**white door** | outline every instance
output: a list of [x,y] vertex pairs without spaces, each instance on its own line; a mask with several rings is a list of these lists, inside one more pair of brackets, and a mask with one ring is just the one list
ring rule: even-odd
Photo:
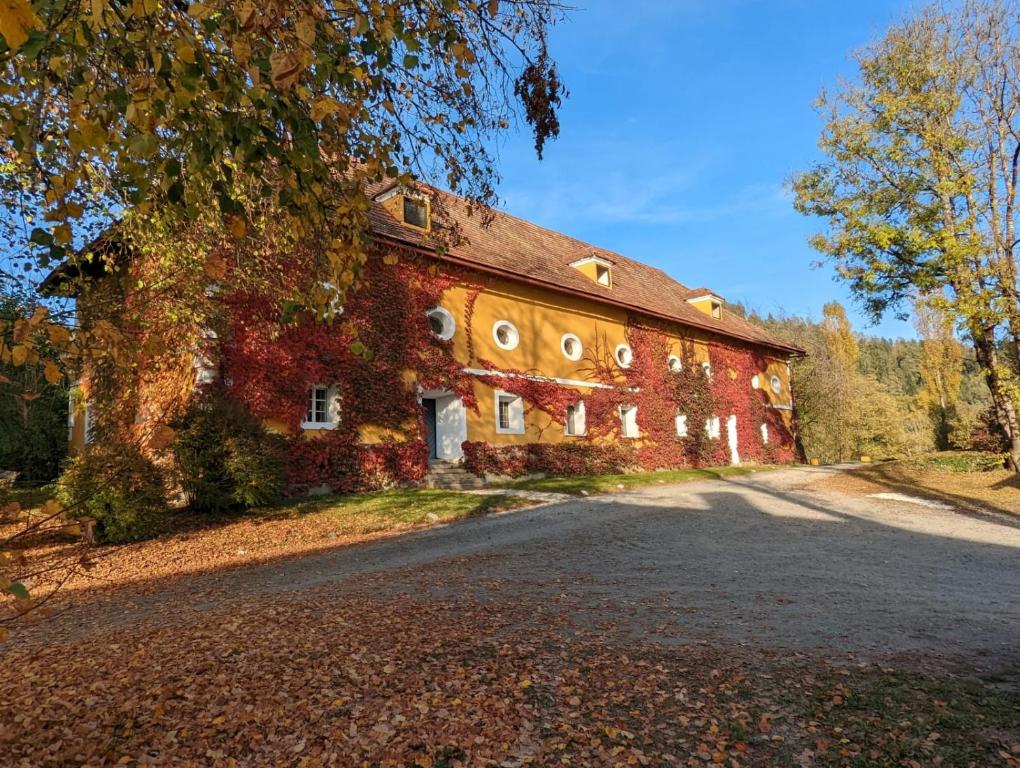
[[447,391],[439,390],[426,390],[419,393],[419,399],[429,398],[435,400],[435,448],[436,458],[452,461],[459,461],[463,457],[462,444],[467,438],[467,425],[466,410],[462,399]]
[[740,463],[740,458],[738,448],[737,417],[734,415],[730,415],[727,420],[727,435],[730,452],[731,464],[736,465]]

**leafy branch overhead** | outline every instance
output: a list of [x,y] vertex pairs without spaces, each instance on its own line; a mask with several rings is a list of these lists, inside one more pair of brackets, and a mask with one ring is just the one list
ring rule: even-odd
[[233,236],[242,237],[253,208],[278,210],[296,237],[325,232],[350,247],[359,245],[366,206],[365,183],[422,176],[482,203],[493,201],[495,172],[486,143],[515,120],[520,106],[533,129],[538,152],[559,130],[555,112],[564,91],[546,47],[546,33],[560,11],[552,0],[412,0],[386,3],[370,0],[225,1],[95,0],[88,2],[5,0],[0,55],[1,200],[16,215],[3,223],[8,235],[44,260],[62,259],[73,245],[87,244],[116,218],[125,226],[154,212],[192,221],[217,212]]

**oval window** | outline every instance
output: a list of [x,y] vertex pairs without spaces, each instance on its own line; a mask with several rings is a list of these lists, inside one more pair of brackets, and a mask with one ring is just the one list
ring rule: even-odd
[[773,392],[777,395],[781,393],[782,389],[782,384],[781,380],[777,375],[773,375],[770,380],[770,386]]
[[758,375],[754,375],[751,380],[752,389],[760,389],[760,380]]
[[519,333],[516,327],[511,323],[507,321],[497,321],[493,327],[493,336],[496,343],[501,349],[508,350],[513,350],[519,345]]
[[616,347],[615,354],[616,361],[621,368],[629,368],[633,360],[633,353],[631,348],[625,344],[621,344]]
[[455,334],[456,323],[451,313],[442,307],[435,307],[427,313],[428,322],[431,330],[434,335],[441,340],[449,340]]
[[704,373],[707,377],[711,379],[713,375],[713,370],[710,362],[706,361],[702,363],[702,368]]
[[583,346],[578,336],[568,333],[562,336],[561,341],[561,349],[565,357],[572,361],[576,361],[581,358],[583,351]]
[[669,371],[673,373],[677,373],[681,372],[683,367],[681,359],[676,355],[670,355],[668,358],[668,367]]

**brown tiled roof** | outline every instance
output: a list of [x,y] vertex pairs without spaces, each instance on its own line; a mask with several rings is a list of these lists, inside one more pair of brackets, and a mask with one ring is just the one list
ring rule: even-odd
[[[786,353],[803,353],[801,349],[776,338],[763,329],[731,312],[724,312],[718,320],[698,310],[687,302],[688,297],[704,294],[706,289],[692,291],[661,270],[499,211],[469,214],[466,202],[452,195],[432,190],[433,199],[439,203],[432,226],[456,227],[459,236],[442,258],[586,297],[738,339],[768,346]],[[373,229],[377,236],[433,251],[435,243],[421,232],[398,221],[380,204],[372,210]],[[611,288],[598,285],[569,264],[593,254],[614,262]]]

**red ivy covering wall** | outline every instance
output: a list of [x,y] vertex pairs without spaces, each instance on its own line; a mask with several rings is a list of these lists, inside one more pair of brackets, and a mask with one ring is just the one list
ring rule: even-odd
[[[394,483],[420,481],[427,470],[427,450],[416,388],[450,390],[474,407],[472,384],[452,355],[452,342],[439,340],[430,330],[427,314],[457,278],[411,256],[396,259],[376,256],[366,266],[362,284],[351,291],[338,319],[326,324],[304,315],[281,327],[280,318],[286,313],[285,296],[234,294],[226,297],[230,332],[223,345],[223,374],[230,393],[261,418],[283,422],[292,434],[290,472],[291,483],[297,490],[325,483],[342,490],[360,490]],[[311,440],[300,435],[312,386],[336,386],[339,402],[339,427]],[[403,443],[392,440],[369,446],[359,444],[359,429],[367,424],[393,430],[408,438]]]
[[[439,305],[443,292],[457,282],[472,285],[464,310],[463,324],[471,365],[476,365],[471,323],[475,301],[482,290],[468,273],[443,267],[410,254],[380,254],[368,260],[361,283],[349,292],[343,311],[333,323],[323,323],[303,314],[281,325],[288,312],[286,295],[228,293],[224,298],[229,330],[222,342],[222,377],[230,393],[261,418],[282,423],[291,431],[289,480],[297,491],[325,484],[344,492],[422,481],[427,470],[427,450],[417,388],[449,390],[477,411],[472,380],[453,357],[451,342],[438,340],[428,327],[427,310]],[[570,443],[496,447],[476,442],[464,443],[465,466],[474,472],[514,475],[539,471],[563,474],[614,471],[635,467],[658,469],[729,462],[724,421],[732,413],[738,418],[738,449],[742,459],[765,462],[793,460],[793,439],[776,410],[765,407],[764,393],[751,387],[751,377],[765,370],[767,360],[753,349],[712,341],[708,347],[714,375],[709,382],[689,345],[681,351],[682,371],[669,371],[669,329],[630,318],[627,337],[634,354],[631,367],[620,370],[603,339],[586,358],[585,376],[604,385],[584,393],[588,436]],[[567,407],[579,400],[579,390],[534,378],[536,372],[508,370],[491,361],[479,360],[481,367],[514,375],[480,377],[488,385],[522,396],[528,410],[540,409],[562,425]],[[308,440],[301,433],[311,386],[335,386],[339,396],[339,428]],[[620,439],[619,406],[636,404],[640,440]],[[360,445],[359,430],[367,425],[389,429],[406,439]],[[719,416],[724,429],[719,440],[707,438],[704,421],[712,414]],[[687,414],[688,436],[676,435],[676,413]],[[760,424],[769,424],[770,444],[762,444]],[[298,263],[284,269],[313,271]]]

